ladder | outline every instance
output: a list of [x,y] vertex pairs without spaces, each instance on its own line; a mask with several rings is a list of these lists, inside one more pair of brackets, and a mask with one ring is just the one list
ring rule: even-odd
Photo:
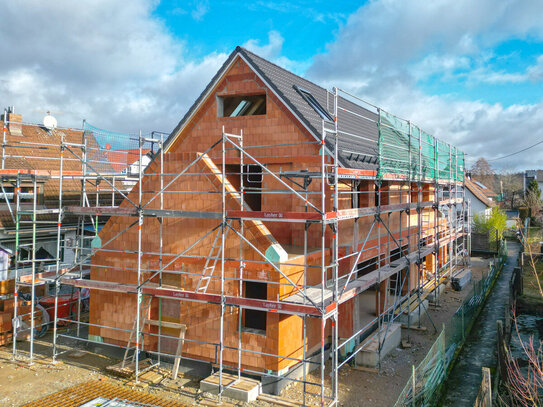
[[[221,254],[221,242],[219,238],[222,232],[222,228],[218,228],[218,229],[207,257],[204,267],[202,275],[196,287],[196,292],[202,293],[206,292],[211,280],[220,256]],[[226,227],[224,234],[224,239],[226,239],[228,232],[230,228]],[[230,222],[227,223],[230,225]]]
[[[139,350],[139,342],[140,344],[139,336],[143,337],[143,333],[141,332],[146,323],[147,317],[149,314],[153,297],[150,296],[145,299],[145,304],[141,307],[140,330],[139,334],[137,331],[137,317],[134,321],[133,326],[126,348],[121,366],[121,368],[124,368],[128,359],[130,359],[131,363],[135,363],[136,354]],[[135,338],[136,344],[134,348],[131,348],[131,345]],[[129,357],[128,354],[131,349],[133,350],[133,354]]]

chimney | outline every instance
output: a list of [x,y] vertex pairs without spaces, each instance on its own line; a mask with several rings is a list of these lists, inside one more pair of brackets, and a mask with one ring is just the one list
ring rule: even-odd
[[2,117],[4,124],[12,135],[22,135],[22,115],[14,113],[14,107],[12,106],[4,110],[4,114]]

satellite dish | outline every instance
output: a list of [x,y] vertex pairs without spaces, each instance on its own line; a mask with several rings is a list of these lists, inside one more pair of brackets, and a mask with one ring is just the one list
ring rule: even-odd
[[46,115],[43,119],[43,124],[45,128],[49,130],[53,129],[57,127],[57,122],[56,118],[50,115],[48,111],[48,115]]

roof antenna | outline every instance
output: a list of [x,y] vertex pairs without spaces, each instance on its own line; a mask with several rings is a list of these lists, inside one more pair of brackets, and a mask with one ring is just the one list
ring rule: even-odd
[[56,118],[50,115],[50,111],[47,111],[47,115],[43,118],[43,126],[49,131],[57,127],[57,122]]

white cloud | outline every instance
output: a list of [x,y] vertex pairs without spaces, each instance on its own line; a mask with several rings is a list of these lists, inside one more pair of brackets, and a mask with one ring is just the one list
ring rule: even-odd
[[187,59],[184,43],[174,39],[160,21],[152,16],[155,0],[134,0],[129,2],[102,0],[79,2],[64,0],[46,3],[37,0],[22,2],[8,2],[3,7],[3,22],[0,26],[0,54],[4,55],[0,69],[0,107],[14,105],[25,121],[39,122],[47,110],[54,112],[62,126],[80,126],[83,117],[97,126],[125,131],[150,130],[171,131],[227,57],[225,54],[211,54],[198,61]]
[[[327,46],[327,52],[316,56],[308,72],[308,77],[328,86],[340,86],[402,117],[407,117],[437,136],[458,145],[474,158],[480,156],[495,157],[530,144],[534,140],[543,138],[543,104],[504,106],[476,100],[463,100],[457,91],[454,95],[430,96],[419,89],[419,82],[437,74],[443,80],[466,79],[467,83],[485,82],[497,84],[509,82],[538,81],[543,80],[543,58],[538,59],[537,64],[519,73],[500,71],[494,72],[487,66],[493,47],[506,40],[529,38],[541,41],[543,37],[543,3],[524,0],[497,2],[490,0],[471,1],[467,0],[439,0],[429,2],[425,0],[373,0],[363,6],[350,16],[345,26],[341,28],[335,40]],[[498,166],[513,165],[517,168],[543,166],[543,153],[533,150],[509,160],[497,161]]]
[[273,30],[268,33],[268,44],[260,45],[260,41],[252,39],[247,41],[243,46],[250,51],[264,58],[269,60],[286,69],[298,74],[303,74],[310,65],[312,61],[303,61],[293,60],[281,55],[284,39],[279,32]]
[[532,66],[527,69],[527,76],[530,80],[534,82],[543,80],[543,55],[540,55],[537,59],[537,60],[536,64]]
[[249,50],[262,57],[271,60],[276,58],[280,55],[284,41],[284,39],[279,32],[273,30],[268,33],[268,44],[264,45],[259,45],[259,41],[252,39],[247,41],[243,46]]
[[195,3],[195,7],[193,11],[191,13],[192,18],[197,21],[202,21],[204,16],[208,13],[209,9],[209,2],[206,0],[200,0]]

